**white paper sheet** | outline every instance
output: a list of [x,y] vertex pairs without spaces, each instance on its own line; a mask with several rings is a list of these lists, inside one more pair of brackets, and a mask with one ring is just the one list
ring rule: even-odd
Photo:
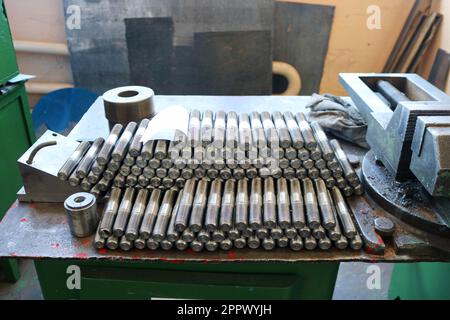
[[189,119],[189,112],[184,108],[180,106],[171,106],[173,107],[166,108],[156,114],[153,118],[149,123],[147,128],[141,139],[144,144],[150,140],[166,140],[173,141],[176,135],[179,136],[181,133],[187,136],[188,131]]

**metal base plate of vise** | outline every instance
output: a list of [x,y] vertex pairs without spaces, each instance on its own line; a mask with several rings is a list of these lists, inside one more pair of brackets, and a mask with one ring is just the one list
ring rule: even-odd
[[394,177],[375,157],[372,151],[369,151],[364,158],[362,165],[362,177],[365,184],[367,193],[385,210],[399,219],[411,225],[428,232],[445,237],[450,238],[450,199],[446,198],[433,198],[429,194],[417,179],[413,179],[402,182],[396,181]]

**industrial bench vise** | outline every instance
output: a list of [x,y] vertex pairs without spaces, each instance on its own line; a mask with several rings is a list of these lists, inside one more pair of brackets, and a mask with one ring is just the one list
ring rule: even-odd
[[355,103],[368,125],[366,140],[371,148],[363,160],[362,173],[368,193],[387,211],[423,230],[429,231],[446,237],[450,236],[449,222],[450,212],[450,97],[416,74],[340,74],[340,81]]

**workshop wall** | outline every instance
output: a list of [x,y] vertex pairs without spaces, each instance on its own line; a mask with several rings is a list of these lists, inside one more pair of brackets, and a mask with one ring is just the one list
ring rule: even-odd
[[[432,10],[440,13],[444,16],[441,27],[439,31],[430,48],[426,54],[423,65],[419,71],[427,78],[430,73],[431,69],[435,60],[436,54],[439,48],[443,49],[448,53],[450,53],[450,1],[446,0],[433,0]],[[450,95],[450,72],[447,80],[446,93]]]
[[[320,91],[338,94],[346,94],[338,81],[338,72],[381,72],[386,60],[392,49],[415,0],[289,0],[279,0],[282,1],[335,6],[335,14],[321,84]],[[37,41],[66,44],[66,38],[64,30],[64,13],[62,1],[58,0],[42,0],[38,1],[16,0],[5,0],[14,39],[19,40]],[[30,90],[33,84],[55,84],[63,87],[72,84],[72,76],[68,56],[61,56],[26,53],[18,53],[19,66],[22,72],[37,75],[37,79],[31,81],[28,86]],[[367,8],[371,5],[378,5],[381,10],[381,29],[369,30],[366,25],[368,17]],[[449,49],[448,21],[444,17],[444,23],[438,38],[442,43],[436,44],[433,48],[441,47]],[[436,0],[441,12],[448,16],[450,3],[443,0]],[[32,106],[40,95],[30,94]],[[429,72],[433,59],[428,68],[423,67],[424,72]],[[34,92],[39,91],[39,87],[35,88]],[[436,51],[430,50],[431,54]]]

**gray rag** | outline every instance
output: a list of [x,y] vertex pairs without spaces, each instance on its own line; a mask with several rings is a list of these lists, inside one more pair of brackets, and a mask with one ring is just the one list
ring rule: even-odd
[[365,138],[367,130],[367,124],[361,116],[358,110],[352,105],[341,98],[330,94],[318,95],[320,94],[313,94],[310,101],[305,108],[310,108],[309,119],[311,121],[317,121],[325,131],[331,133],[337,137],[367,149],[370,148],[367,143]]

